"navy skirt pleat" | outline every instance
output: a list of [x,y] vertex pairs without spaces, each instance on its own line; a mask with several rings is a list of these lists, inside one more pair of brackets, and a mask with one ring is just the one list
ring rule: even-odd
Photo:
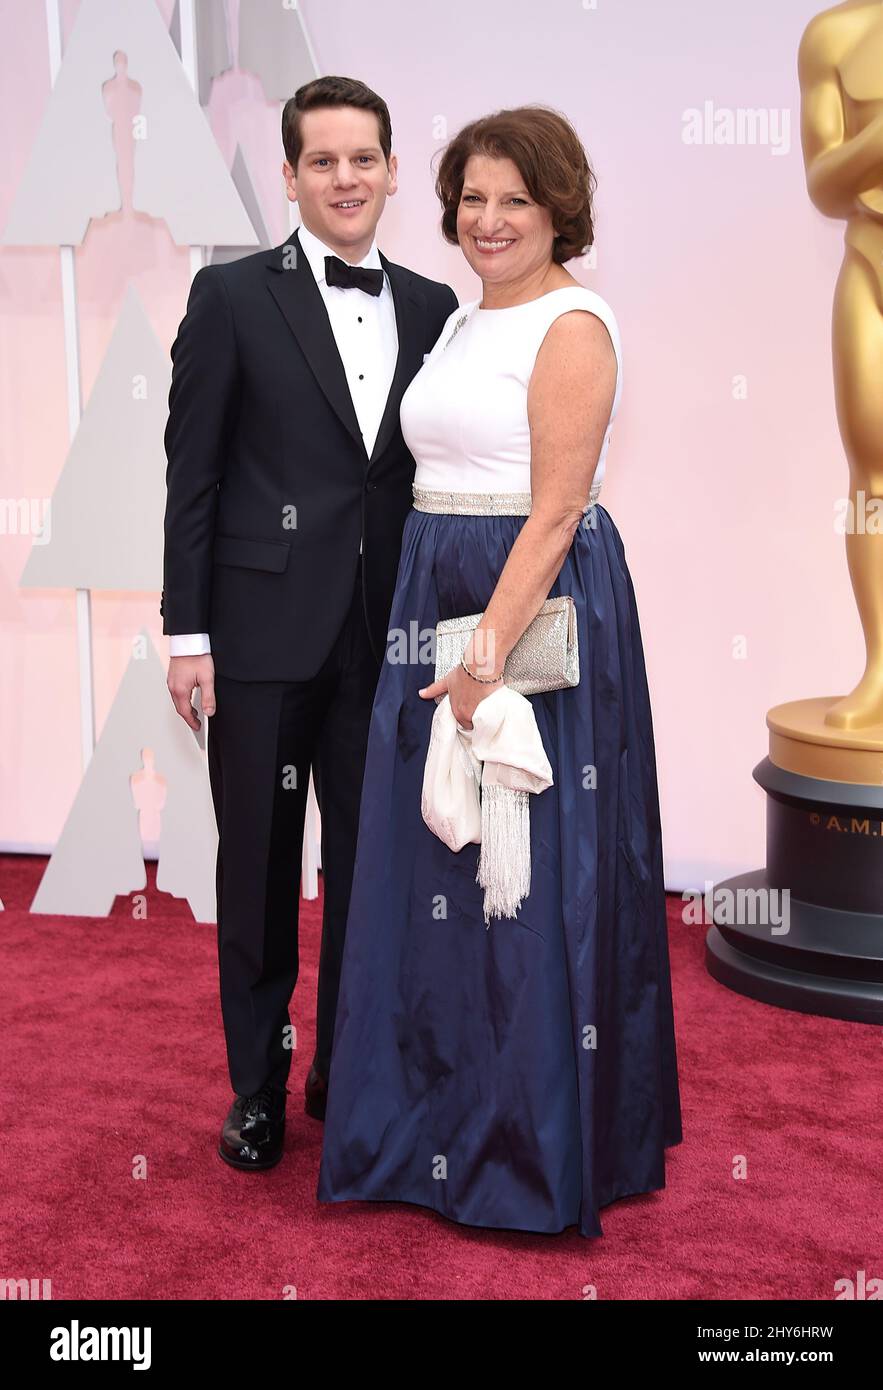
[[420,810],[423,771],[435,703],[416,694],[434,678],[427,635],[439,620],[484,610],[525,517],[408,514],[389,627],[403,634],[407,651],[391,646],[381,671],[372,715],[330,1078],[318,1194],[320,1201],[381,1200],[418,1203],[468,1225],[554,1233],[574,1224],[584,1236],[602,1235],[598,1209],[618,1198],[665,1187],[665,1149],[682,1139],[666,923],[661,834],[652,718],[635,596],[620,534],[606,509],[598,503],[576,535],[550,595],[571,594],[576,604],[581,679],[577,687],[530,697],[554,779],[553,787],[530,798],[532,888],[515,919],[495,919],[485,928],[476,844],[453,853],[424,825]]

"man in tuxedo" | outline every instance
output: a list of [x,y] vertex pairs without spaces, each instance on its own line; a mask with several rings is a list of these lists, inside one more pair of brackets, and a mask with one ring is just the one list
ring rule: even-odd
[[287,195],[299,204],[302,226],[278,248],[198,271],[171,353],[162,631],[170,635],[169,689],[178,712],[195,731],[201,724],[190,697],[198,686],[208,726],[208,763],[219,838],[216,876],[220,989],[230,1077],[235,1097],[221,1131],[219,1156],[248,1171],[269,1168],[282,1157],[291,1031],[288,1008],[297,978],[301,849],[310,769],[321,813],[324,898],[315,1053],[306,1082],[306,1113],[322,1119],[324,1110],[371,708],[381,666],[414,467],[399,426],[400,399],[458,302],[451,288],[389,262],[375,245],[375,229],[397,179],[386,103],[360,81],[327,76],[304,85],[284,106],[282,125]]

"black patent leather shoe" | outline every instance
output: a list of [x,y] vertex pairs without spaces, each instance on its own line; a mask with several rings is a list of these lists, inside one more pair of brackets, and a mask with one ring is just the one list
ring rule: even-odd
[[220,1157],[231,1166],[245,1170],[264,1170],[277,1164],[282,1157],[285,1126],[285,1107],[287,1090],[273,1086],[266,1086],[251,1097],[236,1096],[222,1128],[218,1150]]
[[311,1065],[305,1084],[305,1112],[310,1116],[321,1121],[325,1120],[327,1092],[327,1080]]

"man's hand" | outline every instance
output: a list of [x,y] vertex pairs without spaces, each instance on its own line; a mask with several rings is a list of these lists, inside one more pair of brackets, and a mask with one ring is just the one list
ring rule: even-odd
[[208,653],[196,656],[179,656],[170,658],[167,685],[177,712],[195,732],[202,726],[191,701],[192,692],[197,685],[202,691],[202,708],[205,715],[210,716],[215,713],[214,666],[212,655]]

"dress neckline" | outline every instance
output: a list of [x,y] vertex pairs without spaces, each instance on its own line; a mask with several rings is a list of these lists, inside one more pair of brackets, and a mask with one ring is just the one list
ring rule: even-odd
[[500,314],[511,310],[525,308],[538,302],[554,294],[576,290],[583,290],[590,293],[585,286],[575,284],[567,286],[561,286],[556,289],[549,291],[530,300],[511,306],[505,306],[495,309],[482,308],[479,300],[476,304],[476,312],[484,313]]

